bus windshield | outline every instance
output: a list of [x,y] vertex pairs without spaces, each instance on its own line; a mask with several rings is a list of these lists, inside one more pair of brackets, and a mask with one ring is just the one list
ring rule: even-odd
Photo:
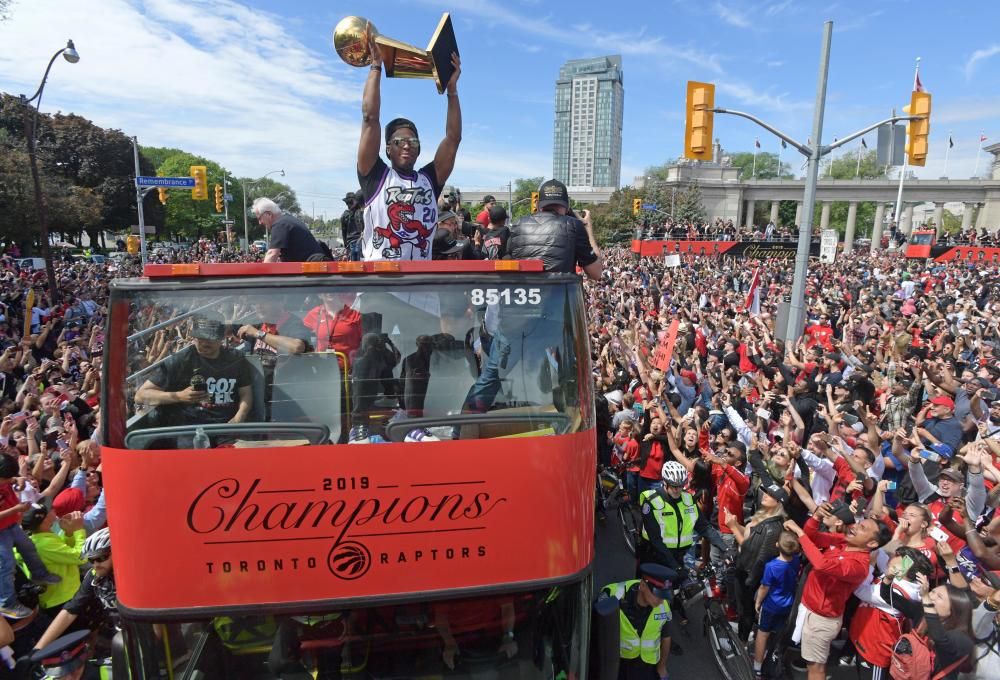
[[570,433],[588,429],[590,417],[580,403],[580,381],[590,377],[580,286],[576,277],[543,275],[511,277],[438,276],[273,280],[122,281],[113,288],[110,346],[124,350],[108,362],[118,362],[122,379],[107,383],[109,445],[130,449],[176,449],[466,439]]
[[526,680],[581,676],[589,623],[589,590],[583,582],[504,595],[336,610],[324,614],[271,616],[262,614],[223,616],[162,626],[158,635],[149,623],[127,622],[138,649],[131,654],[145,663],[148,678],[167,675],[211,679],[236,678],[316,677],[517,679]]

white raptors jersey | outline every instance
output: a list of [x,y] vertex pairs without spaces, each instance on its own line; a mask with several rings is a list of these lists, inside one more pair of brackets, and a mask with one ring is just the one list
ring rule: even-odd
[[366,200],[363,214],[364,226],[361,241],[361,259],[366,261],[377,260],[430,260],[432,256],[432,244],[437,221],[437,186],[433,163],[427,165],[411,175],[403,174],[388,166],[380,157],[366,177],[359,177]]

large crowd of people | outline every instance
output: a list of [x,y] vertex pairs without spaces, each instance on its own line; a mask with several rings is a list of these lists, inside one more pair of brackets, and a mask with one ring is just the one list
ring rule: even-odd
[[[742,639],[754,638],[755,668],[762,674],[789,647],[796,648],[813,679],[838,660],[874,678],[887,677],[897,639],[912,630],[934,650],[934,667],[946,677],[1000,678],[1000,580],[993,574],[1000,562],[1000,407],[1000,280],[996,265],[913,261],[894,256],[856,253],[810,269],[806,295],[808,320],[798,341],[785,344],[777,327],[778,307],[791,288],[792,262],[688,256],[672,268],[659,258],[640,259],[622,248],[603,251],[603,272],[585,284],[597,392],[598,446],[602,465],[620,465],[643,518],[642,573],[661,574],[649,565],[665,566],[678,586],[696,573],[699,562],[717,565]],[[100,388],[108,282],[138,272],[135,258],[56,262],[59,302],[50,300],[44,271],[21,270],[12,257],[3,256],[0,302],[0,444],[5,448],[0,468],[0,646],[12,645],[17,658],[72,629],[105,625],[114,611],[113,574],[101,479]],[[153,256],[158,261],[258,261],[264,254],[201,243]],[[668,369],[654,367],[657,348],[673,320],[680,322]],[[474,247],[481,258],[483,238],[504,221],[494,208]],[[461,239],[463,215],[442,210],[442,219],[460,222],[451,236]],[[656,606],[667,589],[661,584],[644,597]],[[34,300],[25,320],[29,290]]]

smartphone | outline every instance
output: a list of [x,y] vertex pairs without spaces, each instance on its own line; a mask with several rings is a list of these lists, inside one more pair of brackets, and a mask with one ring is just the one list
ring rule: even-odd
[[893,481],[889,481],[887,485],[887,491],[895,491],[897,488],[897,482]]
[[38,423],[37,419],[33,416],[29,416],[26,421],[26,424],[31,427],[37,427]]
[[928,535],[936,541],[939,542],[945,542],[949,540],[949,536],[941,529],[938,527],[931,527],[928,531]]
[[56,441],[56,446],[59,451],[67,450],[69,447],[68,443],[60,437]]
[[30,412],[26,411],[21,411],[16,413],[12,414],[12,418],[13,422],[17,423],[26,420],[30,416]]
[[899,571],[898,573],[900,577],[905,576],[913,566],[913,559],[908,556],[903,556],[901,560]]
[[761,418],[768,421],[771,417],[771,411],[767,409],[761,408],[756,411],[756,415]]

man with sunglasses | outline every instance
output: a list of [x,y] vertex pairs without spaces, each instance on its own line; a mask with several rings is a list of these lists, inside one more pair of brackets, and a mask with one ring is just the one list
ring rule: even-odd
[[363,194],[367,199],[363,209],[364,223],[361,241],[361,260],[431,260],[432,245],[437,222],[437,197],[453,169],[462,131],[461,113],[456,85],[460,75],[460,61],[456,52],[451,55],[454,72],[446,87],[448,105],[445,137],[438,147],[433,160],[418,170],[414,170],[421,144],[415,124],[404,118],[396,118],[385,126],[386,155],[389,165],[378,156],[381,140],[380,115],[380,84],[382,65],[380,49],[374,40],[369,40],[372,63],[362,98],[362,125],[358,153],[358,175]]

